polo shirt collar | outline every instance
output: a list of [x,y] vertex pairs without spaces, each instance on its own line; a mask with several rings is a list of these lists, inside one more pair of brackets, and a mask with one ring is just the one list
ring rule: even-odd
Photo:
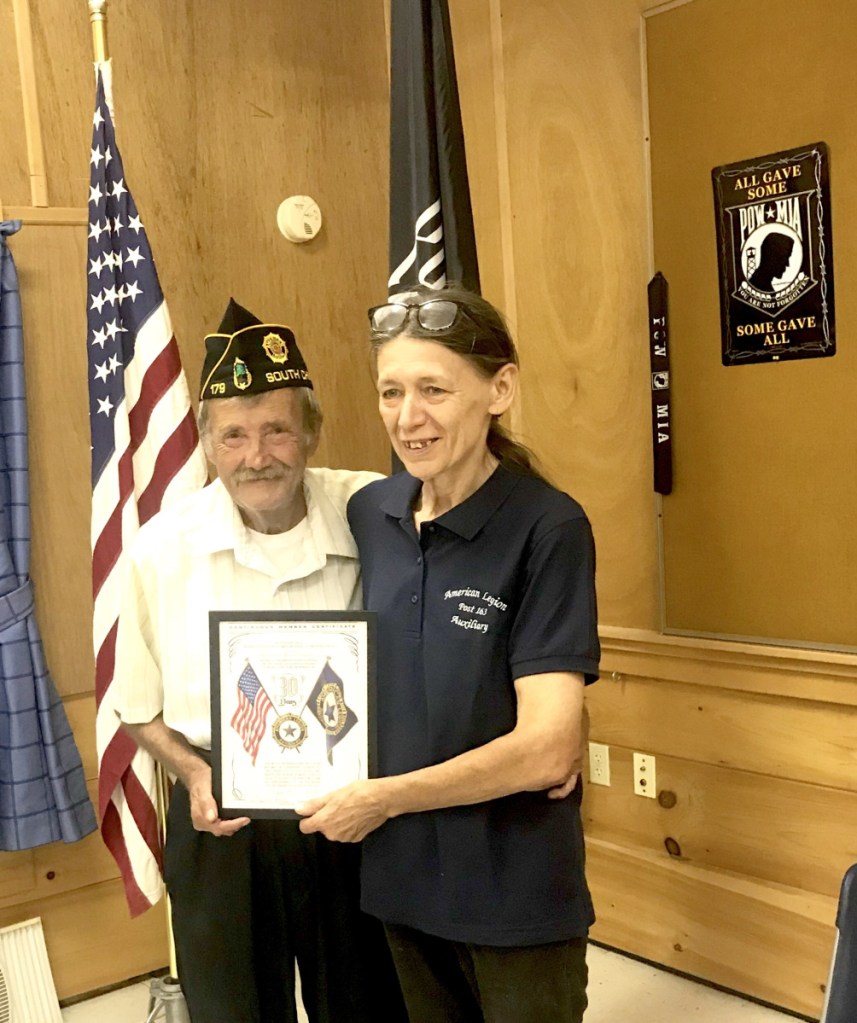
[[[435,523],[469,541],[476,536],[516,487],[520,477],[499,465],[489,478],[477,491],[464,501],[436,519]],[[381,506],[382,511],[402,521],[412,522],[412,508],[422,485],[421,481],[402,471],[391,480],[390,492]]]

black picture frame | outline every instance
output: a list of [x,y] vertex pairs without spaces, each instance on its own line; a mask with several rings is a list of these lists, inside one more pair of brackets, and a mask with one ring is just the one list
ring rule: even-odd
[[[376,613],[365,611],[236,611],[215,610],[209,612],[209,639],[211,682],[211,746],[212,790],[222,818],[301,819],[292,806],[253,805],[230,796],[224,781],[224,760],[239,742],[253,765],[249,769],[244,763],[244,777],[254,779],[257,755],[266,742],[264,764],[271,764],[271,736],[280,748],[281,757],[300,750],[311,729],[317,754],[310,764],[318,763],[319,731],[325,736],[326,758],[332,767],[336,744],[354,730],[348,715],[357,717],[359,761],[366,766],[353,776],[338,777],[339,785],[361,777],[375,777],[377,764],[376,685]],[[274,646],[278,623],[284,626],[282,638],[303,635],[307,649],[316,649],[325,629],[352,638],[344,642],[351,648],[355,629],[364,635],[365,649],[362,660],[366,672],[350,671],[348,684],[362,686],[356,695],[351,687],[346,695],[342,677],[328,659],[314,683],[311,678],[282,677],[280,691],[269,693],[274,684],[258,676],[266,673],[248,662],[238,678],[222,679],[224,631],[246,630],[248,646],[264,649],[267,642]],[[264,730],[253,755],[252,751],[258,727],[243,733],[234,727],[235,719],[248,703],[251,715],[257,709]],[[224,685],[235,687],[236,713],[227,721],[223,713]],[[301,801],[337,788],[326,779],[320,790],[309,792]],[[239,695],[240,681],[251,695],[259,684],[253,703]],[[263,692],[270,706],[264,713],[255,704]],[[272,724],[267,719],[271,711],[281,711]],[[285,734],[288,728],[296,733],[293,740]],[[355,712],[349,701],[359,707],[360,715]],[[322,723],[322,717],[329,714],[332,720]],[[239,739],[225,733],[231,728]],[[338,734],[328,730],[340,725]],[[266,788],[258,777],[259,790]],[[325,700],[323,715],[319,700]],[[321,774],[328,774],[321,764]]]

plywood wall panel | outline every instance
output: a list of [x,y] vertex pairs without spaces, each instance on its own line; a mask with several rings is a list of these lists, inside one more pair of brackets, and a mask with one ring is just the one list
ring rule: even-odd
[[582,501],[593,520],[599,554],[598,585],[601,619],[608,624],[654,627],[657,619],[656,550],[651,474],[645,287],[649,277],[637,4],[600,5],[540,0],[528,3],[506,2],[502,5],[506,100],[520,344],[523,362],[522,430],[556,482]]
[[820,1014],[834,936],[835,900],[748,882],[723,873],[700,870],[676,861],[661,862],[651,855],[592,840],[588,844],[587,870],[599,919],[591,933],[595,939],[687,973],[817,1018]]
[[[53,206],[80,207],[85,205],[88,197],[89,163],[95,85],[94,80],[91,35],[86,4],[61,0],[39,0],[30,4],[34,58],[36,63],[39,104],[49,201]],[[108,11],[129,6],[115,3],[108,4]]]
[[502,53],[495,52],[492,31],[492,7],[499,7],[498,0],[450,0],[449,4],[472,202],[483,295],[509,314],[511,297],[505,293],[504,262],[512,257],[512,251],[504,249],[503,221],[512,219],[507,197],[504,193],[504,165],[508,163],[506,149],[498,144],[498,134],[506,128],[497,119],[505,114],[505,94],[501,91],[503,66]]
[[15,25],[12,0],[0,0],[0,41],[3,55],[0,61],[0,114],[0,201],[4,206],[30,203],[27,154],[21,81],[17,54]]
[[[857,10],[838,2],[700,0],[648,19],[655,250],[658,264],[670,281],[673,438],[676,489],[664,502],[666,621],[674,629],[853,647],[857,591],[852,583],[857,541],[845,510],[857,503],[857,480],[850,470],[857,452],[857,427],[840,413],[853,402],[857,355],[847,341],[857,322],[857,301],[847,283],[835,289],[838,352],[834,358],[722,367],[715,228],[710,171],[716,166],[822,140],[830,145],[835,281],[848,282],[857,266],[857,233],[853,228],[857,191],[849,171],[857,156],[850,110],[857,101],[853,73]],[[783,49],[768,31],[774,22],[786,27],[792,41],[786,76],[778,75]]]
[[[127,172],[149,232],[190,380],[196,385],[202,356],[201,335],[216,327],[230,294],[265,319],[285,320],[296,330],[328,418],[317,462],[383,468],[388,465],[387,445],[380,428],[366,349],[365,309],[384,293],[386,278],[387,88],[382,4],[329,3],[308,32],[302,3],[255,2],[222,4],[217,19],[198,6],[154,3],[130,20],[114,15],[111,29],[116,105],[121,117],[120,139]],[[319,238],[303,246],[291,245],[276,231],[276,208],[287,195],[310,193],[320,204],[325,223]],[[139,49],[148,55],[145,70],[128,58]],[[235,39],[248,39],[248,48],[236,47]]]
[[857,837],[852,823],[857,815],[857,793],[660,755],[656,759],[657,792],[672,794],[675,802],[640,797],[633,792],[633,751],[615,745],[610,747],[611,787],[590,784],[585,791],[583,807],[584,825],[588,836],[635,849],[644,849],[667,859],[666,840],[676,842],[682,861],[838,898],[843,874],[857,859]]
[[592,735],[597,741],[767,775],[857,792],[857,712],[852,708],[748,694],[648,680],[627,679],[619,683],[598,684],[587,699],[592,719]]

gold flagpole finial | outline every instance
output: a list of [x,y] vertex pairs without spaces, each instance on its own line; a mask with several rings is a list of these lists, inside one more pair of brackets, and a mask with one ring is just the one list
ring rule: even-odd
[[88,0],[88,5],[90,12],[90,19],[92,27],[94,54],[96,63],[102,63],[108,59],[106,22],[107,22],[106,12],[107,0]]

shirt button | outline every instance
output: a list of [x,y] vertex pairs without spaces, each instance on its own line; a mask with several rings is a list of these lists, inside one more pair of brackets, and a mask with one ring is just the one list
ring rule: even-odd
[[418,595],[416,594],[412,594],[411,599],[411,603],[415,605],[418,601]]
[[423,560],[421,556],[418,556],[416,560],[417,565],[422,565]]

